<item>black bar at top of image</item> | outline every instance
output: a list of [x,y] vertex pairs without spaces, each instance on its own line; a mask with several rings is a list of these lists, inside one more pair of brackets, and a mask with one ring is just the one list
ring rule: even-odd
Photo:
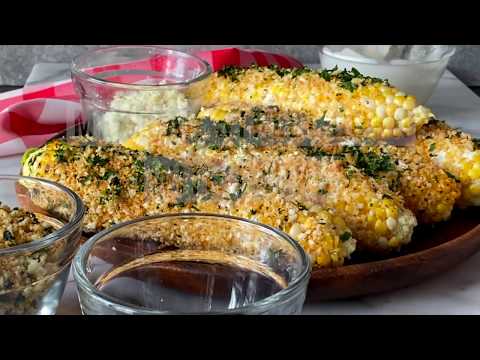
[[157,2],[139,3],[134,6],[126,6],[121,2],[114,3],[98,1],[92,4],[52,6],[48,7],[43,3],[25,5],[22,9],[10,10],[4,9],[4,14],[13,14],[2,18],[2,30],[0,34],[0,44],[183,44],[300,44],[304,45],[361,43],[382,44],[458,44],[463,45],[479,43],[480,38],[477,11],[470,7],[463,7],[460,2],[445,4],[438,2],[433,6],[420,1],[414,2],[393,3],[370,1],[352,3],[346,2],[268,2],[264,1],[248,2]]

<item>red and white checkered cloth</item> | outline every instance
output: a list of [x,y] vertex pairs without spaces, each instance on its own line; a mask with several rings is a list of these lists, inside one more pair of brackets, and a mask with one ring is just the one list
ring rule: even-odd
[[[81,110],[79,99],[74,90],[71,79],[48,84],[36,85],[2,94],[0,94],[0,157],[22,153],[28,148],[42,145],[46,141],[66,129],[82,121]],[[214,71],[221,70],[225,65],[246,66],[253,64],[264,66],[274,64],[282,67],[294,67],[303,66],[300,62],[288,56],[259,51],[233,48],[198,52],[195,54],[208,62]],[[106,67],[90,68],[91,73],[117,69],[119,65],[113,65]],[[144,65],[144,61],[128,63],[129,68],[134,69]],[[146,60],[151,63],[157,61],[153,59]],[[125,70],[125,63],[121,67]]]

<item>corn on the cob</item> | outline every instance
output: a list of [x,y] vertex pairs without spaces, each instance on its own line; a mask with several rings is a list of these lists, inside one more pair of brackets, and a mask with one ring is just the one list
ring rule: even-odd
[[373,145],[358,138],[340,136],[338,129],[321,120],[315,120],[303,113],[282,112],[276,107],[256,108],[243,110],[233,106],[221,106],[210,108],[203,108],[198,115],[199,119],[208,118],[217,121],[226,121],[229,125],[238,124],[244,128],[246,133],[255,133],[262,134],[265,139],[264,144],[292,143],[301,146],[307,138],[311,145],[326,152],[343,156],[352,164],[360,168],[366,174],[374,177],[379,181],[386,181],[390,189],[399,193],[404,198],[406,207],[413,211],[421,223],[428,223],[441,221],[449,218],[456,201],[460,195],[460,185],[438,166],[427,156],[413,147],[400,147],[391,145],[378,141]]
[[429,124],[425,125],[417,135],[416,147],[427,156],[431,157],[436,164],[447,172],[447,174],[461,184],[462,190],[462,194],[457,203],[461,206],[480,206],[480,150],[478,141],[474,139],[468,134],[457,129],[452,129],[444,122],[436,120],[432,120]]
[[350,146],[343,147],[340,151],[345,155],[347,160],[381,182],[385,182],[390,189],[399,193],[405,201],[405,206],[414,212],[417,219],[420,223],[433,223],[446,220],[450,217],[456,201],[461,196],[460,186],[441,169],[428,158],[411,147],[398,147],[384,144],[375,146],[368,145]]
[[[429,223],[449,219],[456,200],[460,195],[459,185],[427,157],[412,147],[398,147],[378,142],[373,145],[366,144],[360,139],[338,136],[337,129],[322,121],[315,120],[305,114],[293,112],[283,112],[275,107],[245,109],[229,106],[203,108],[196,118],[184,119],[176,123],[176,137],[164,136],[174,131],[171,122],[169,131],[160,125],[151,125],[153,129],[137,134],[127,145],[135,148],[136,144],[150,144],[159,151],[177,158],[181,156],[190,157],[189,151],[183,152],[181,143],[195,144],[195,148],[202,153],[202,147],[214,145],[225,150],[235,148],[243,143],[263,147],[294,144],[314,156],[324,154],[333,154],[346,160],[350,164],[359,168],[367,175],[387,184],[391,190],[397,192],[404,198],[406,207],[413,211],[421,223]],[[216,128],[221,136],[216,137]],[[143,136],[150,133],[149,138]],[[158,132],[155,136],[150,132]]]
[[196,166],[204,164],[221,172],[226,168],[240,175],[259,188],[281,193],[288,198],[301,203],[307,208],[317,205],[335,210],[338,215],[343,218],[357,240],[359,247],[376,251],[397,249],[410,241],[416,220],[412,213],[403,207],[401,199],[385,187],[344,161],[331,156],[314,156],[319,154],[305,154],[293,145],[267,146],[257,146],[258,142],[262,142],[260,134],[249,134],[240,127],[222,122],[213,123],[209,118],[206,122],[182,121],[175,121],[175,132],[171,132],[172,124],[161,123],[150,126],[127,142],[126,146],[136,149],[145,149],[153,153],[163,154]]
[[253,183],[249,183],[239,175],[231,171],[218,173],[216,169],[211,169],[204,166],[192,167],[162,156],[154,156],[145,152],[129,150],[121,146],[93,141],[87,138],[72,138],[67,141],[53,140],[41,148],[30,152],[23,159],[23,175],[42,177],[62,183],[78,193],[87,207],[84,226],[87,231],[97,231],[116,223],[143,216],[169,212],[193,212],[197,211],[241,215],[247,218],[260,220],[288,232],[303,245],[318,267],[341,265],[355,248],[355,241],[346,226],[331,213],[319,209],[300,211],[297,206],[274,193],[260,195]]
[[380,139],[413,135],[433,114],[426,107],[417,105],[415,98],[400,91],[381,80],[364,76],[354,69],[350,71],[336,69],[317,71],[306,68],[290,69],[281,69],[269,67],[254,67],[243,69],[229,67],[212,75],[208,81],[201,102],[202,106],[214,106],[220,104],[244,104],[252,106],[269,106],[274,105],[286,110],[307,112],[312,116],[323,120],[344,130],[347,134]]

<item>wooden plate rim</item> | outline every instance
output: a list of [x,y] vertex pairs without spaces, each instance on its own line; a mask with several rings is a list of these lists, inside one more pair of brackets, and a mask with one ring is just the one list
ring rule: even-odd
[[335,276],[342,275],[350,275],[355,274],[357,275],[361,272],[367,270],[371,273],[404,267],[411,264],[410,260],[422,257],[432,258],[441,253],[445,253],[448,248],[455,248],[457,244],[476,240],[480,235],[480,224],[479,224],[465,233],[457,237],[436,246],[412,253],[386,259],[337,267],[338,268],[313,269],[311,277],[314,280],[325,275],[335,274]]

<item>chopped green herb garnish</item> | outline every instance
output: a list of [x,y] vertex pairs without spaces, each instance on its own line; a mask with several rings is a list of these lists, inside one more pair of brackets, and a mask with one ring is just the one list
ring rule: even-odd
[[323,195],[329,192],[327,190],[322,188],[323,189],[319,189],[318,192]]
[[435,149],[436,145],[437,144],[434,143],[430,144],[429,148],[429,152],[433,152]]
[[373,151],[369,151],[365,153],[361,151],[359,146],[346,146],[343,150],[344,153],[349,153],[353,155],[355,160],[354,166],[362,170],[366,175],[375,177],[381,172],[387,171],[391,171],[395,169],[395,165],[390,156],[386,154],[377,154]]
[[54,155],[55,159],[59,162],[68,162],[71,156],[71,151],[68,145],[62,143],[62,145],[60,145],[60,147],[55,150]]
[[300,210],[308,210],[308,208],[303,204],[297,201],[296,200],[295,204],[298,208]]
[[217,71],[218,76],[222,76],[223,77],[228,78],[233,82],[239,81],[238,76],[244,72],[244,69],[240,68],[241,67],[230,66],[226,66],[221,70]]
[[21,163],[23,166],[28,159],[32,153],[38,150],[38,148],[29,148],[31,149],[27,149],[23,155],[21,161]]
[[7,241],[10,241],[15,239],[14,235],[9,231],[7,230],[5,230],[3,234],[3,239]]
[[351,239],[352,235],[350,232],[345,232],[341,234],[339,238],[343,242],[347,241]]
[[179,208],[185,207],[185,204],[181,202],[176,202],[178,203],[169,203],[167,204],[168,208],[172,209],[170,208],[181,207]]
[[321,128],[327,126],[331,125],[330,124],[329,122],[325,121],[325,113],[320,119],[316,120],[315,124],[316,128]]
[[210,178],[213,182],[217,184],[221,184],[222,183],[224,179],[224,175],[219,174],[215,174],[210,177]]
[[100,179],[103,180],[107,180],[111,177],[117,174],[114,171],[108,170],[106,171],[105,172],[103,176],[99,176]]
[[86,176],[82,176],[78,178],[78,180],[81,184],[85,184],[93,179],[93,176],[92,175],[88,175]]
[[480,139],[477,138],[473,138],[472,141],[474,145],[474,150],[479,150],[480,148]]
[[308,156],[319,158],[319,159],[325,156],[329,156],[332,155],[318,148],[312,146],[311,144],[311,140],[307,138],[306,138],[298,147]]
[[167,125],[166,136],[174,135],[178,137],[182,136],[181,135],[180,126],[180,122],[186,120],[184,117],[178,116],[173,119],[168,121]]
[[460,183],[460,181],[456,176],[451,173],[447,171],[444,172],[446,173],[448,177],[452,178],[452,179],[456,181],[454,182]]
[[247,185],[248,184],[244,183],[242,176],[238,175],[237,177],[237,181],[239,185],[236,191],[232,193],[229,194],[231,200],[238,200],[244,192],[246,189]]
[[109,161],[109,159],[101,158],[100,156],[96,155],[94,155],[94,156],[87,159],[87,162],[94,166],[98,165],[101,166],[105,166]]

